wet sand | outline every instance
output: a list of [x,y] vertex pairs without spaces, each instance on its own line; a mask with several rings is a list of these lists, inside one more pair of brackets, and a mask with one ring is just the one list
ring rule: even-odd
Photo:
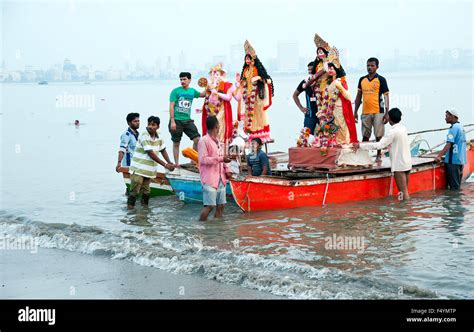
[[145,267],[126,261],[88,255],[56,249],[47,249],[39,248],[38,252],[34,254],[24,250],[0,250],[0,299],[274,299],[279,297],[234,285],[223,284],[197,275],[177,275],[149,267]]

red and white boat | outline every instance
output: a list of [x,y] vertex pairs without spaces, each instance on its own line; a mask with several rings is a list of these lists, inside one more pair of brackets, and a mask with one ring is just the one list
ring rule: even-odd
[[[398,194],[395,182],[390,171],[388,158],[384,158],[382,165],[368,169],[357,170],[350,169],[320,172],[317,177],[303,179],[274,176],[237,176],[230,180],[232,192],[236,202],[240,208],[246,212],[269,210],[289,209],[307,206],[322,206],[326,204],[368,200],[394,196]],[[423,191],[443,189],[447,187],[444,164],[434,163],[434,158],[424,157],[413,157],[413,168],[410,175],[409,184],[409,192],[414,193]],[[474,148],[468,145],[467,158],[467,163],[464,168],[463,180],[468,179],[474,170]]]

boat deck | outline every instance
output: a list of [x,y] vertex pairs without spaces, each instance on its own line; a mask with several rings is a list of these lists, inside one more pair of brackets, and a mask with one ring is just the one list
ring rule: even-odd
[[[315,169],[310,171],[295,169],[297,170],[282,169],[287,165],[279,165],[280,167],[275,170],[271,170],[278,176],[290,178],[309,178],[328,177],[326,176],[334,177],[348,175],[354,175],[364,173],[363,174],[390,171],[390,158],[383,156],[381,162],[374,162],[370,167],[358,166],[346,166],[333,169]],[[419,157],[412,157],[412,163],[413,167],[429,164],[434,162],[435,154],[427,156]]]

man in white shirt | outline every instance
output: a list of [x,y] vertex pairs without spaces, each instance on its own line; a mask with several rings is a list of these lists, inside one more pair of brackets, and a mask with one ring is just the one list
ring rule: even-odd
[[412,162],[407,132],[406,127],[400,123],[402,115],[401,111],[397,108],[392,108],[388,113],[389,122],[392,127],[389,133],[378,142],[374,143],[355,143],[353,146],[356,151],[359,148],[366,150],[380,150],[390,146],[390,151],[391,171],[393,172],[396,184],[399,191],[399,200],[405,200],[410,198],[408,191],[409,174],[412,168]]

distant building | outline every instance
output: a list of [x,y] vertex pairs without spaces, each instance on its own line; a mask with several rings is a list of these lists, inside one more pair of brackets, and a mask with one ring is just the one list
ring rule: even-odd
[[63,80],[67,81],[76,80],[79,78],[77,71],[76,65],[72,63],[70,59],[66,58],[64,61],[62,70],[63,72]]

